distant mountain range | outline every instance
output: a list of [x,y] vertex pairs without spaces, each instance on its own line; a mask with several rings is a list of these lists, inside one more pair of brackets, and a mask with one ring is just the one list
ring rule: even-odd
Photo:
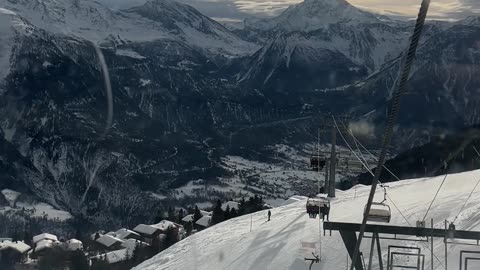
[[[146,194],[163,194],[192,180],[202,178],[214,182],[230,174],[222,166],[222,156],[236,155],[276,162],[267,147],[280,143],[300,149],[315,141],[318,123],[329,114],[351,114],[353,121],[362,121],[375,127],[370,143],[375,143],[384,121],[386,108],[413,25],[362,11],[342,0],[310,0],[291,7],[275,18],[246,21],[241,29],[230,30],[187,5],[168,0],[154,0],[128,10],[114,11],[92,0],[0,0],[0,148],[5,150],[0,153],[0,188],[20,188],[55,206],[100,222],[109,223],[113,219],[129,222],[136,218],[145,218],[147,209],[155,209],[168,203]],[[478,122],[480,43],[480,19],[471,17],[456,23],[428,22],[422,39],[396,135],[396,150],[402,150],[427,142],[432,134],[449,132]],[[110,132],[102,138],[107,118],[107,101],[100,61],[95,46],[100,47],[109,71],[113,92],[114,116]]]

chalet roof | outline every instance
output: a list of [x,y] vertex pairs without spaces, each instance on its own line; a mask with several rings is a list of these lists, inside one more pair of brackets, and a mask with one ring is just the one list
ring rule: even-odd
[[27,252],[27,251],[31,249],[31,247],[23,242],[24,241],[14,241],[14,242],[7,240],[0,242],[0,250],[11,249],[15,250],[20,253],[22,254]]
[[188,214],[190,215],[187,215],[183,218],[182,219],[183,222],[192,222],[194,219],[194,215],[192,214]]
[[134,239],[127,239],[120,245],[125,248],[131,252],[133,252],[138,245],[141,246],[147,246],[148,244],[144,242]]
[[53,241],[48,239],[43,239],[36,243],[35,248],[35,252],[37,252],[45,249],[52,248],[55,244],[56,242]]
[[120,239],[116,237],[109,235],[103,235],[95,241],[101,244],[106,247],[110,247],[115,244],[118,243],[123,243],[123,240]]
[[233,208],[237,210],[238,210],[239,206],[239,203],[237,202],[232,201],[228,201],[224,203],[223,203],[221,207],[224,212],[227,208],[228,205],[229,209],[233,209]]
[[139,237],[140,235],[138,233],[128,229],[123,228],[121,229],[116,231],[114,236],[120,239],[124,239],[130,235],[134,235]]
[[201,212],[202,216],[207,216],[205,215],[210,216],[212,215],[212,212],[201,210],[200,209],[200,214]]
[[52,234],[47,233],[43,233],[38,235],[37,235],[33,237],[33,242],[36,243],[42,240],[50,240],[56,242],[54,241],[58,241],[58,237]]
[[208,227],[210,225],[211,217],[212,216],[204,216],[197,221],[196,224],[204,227]]
[[159,231],[161,229],[152,225],[140,224],[133,229],[135,232],[147,235],[152,235]]
[[126,260],[131,256],[127,249],[121,249],[119,250],[113,251],[93,257],[91,258],[101,259],[105,258],[107,262],[111,264]]
[[71,239],[66,242],[66,247],[67,249],[72,251],[77,250],[79,250],[83,248],[83,243],[79,240],[75,239]]

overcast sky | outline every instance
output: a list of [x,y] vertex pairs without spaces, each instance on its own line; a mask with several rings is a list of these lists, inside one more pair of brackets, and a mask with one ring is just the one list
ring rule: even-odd
[[[290,5],[304,1],[302,0],[177,0],[193,6],[208,16],[221,20],[241,20],[249,16],[274,16],[278,14]],[[470,15],[475,15],[480,16],[480,0],[432,0],[429,12],[429,17],[437,19],[454,20],[462,19]],[[410,17],[416,17],[421,0],[348,0],[352,4],[363,9],[383,14]],[[119,9],[140,4],[147,0],[97,0],[107,4],[113,8]]]

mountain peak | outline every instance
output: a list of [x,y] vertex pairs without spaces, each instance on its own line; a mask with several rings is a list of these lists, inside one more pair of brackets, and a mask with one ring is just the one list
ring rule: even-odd
[[373,14],[363,11],[344,0],[305,0],[304,2],[291,6],[275,18],[260,20],[256,20],[253,24],[246,20],[246,26],[253,28],[266,30],[271,29],[276,29],[289,32],[294,31],[298,31],[307,32],[325,28],[332,24],[341,23],[359,24],[364,23],[375,23],[379,21],[377,17]]

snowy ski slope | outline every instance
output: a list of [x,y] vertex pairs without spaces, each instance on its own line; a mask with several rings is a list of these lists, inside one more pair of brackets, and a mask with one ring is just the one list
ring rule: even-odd
[[[145,270],[178,269],[204,269],[208,270],[221,269],[241,270],[250,269],[283,269],[300,270],[309,269],[304,259],[304,253],[300,250],[302,241],[309,242],[319,241],[319,219],[309,219],[304,209],[306,198],[296,196],[290,204],[273,209],[271,222],[266,222],[266,212],[261,212],[227,221],[189,237],[135,268]],[[413,226],[418,219],[422,219],[443,178],[439,177],[408,180],[389,184],[388,193],[390,197]],[[444,218],[452,221],[459,211],[480,177],[480,170],[477,170],[448,176],[426,219],[428,225],[433,216],[435,228],[444,228]],[[337,191],[337,198],[333,200],[330,221],[361,222],[362,213],[370,187],[358,186],[348,191]],[[333,231],[331,235],[322,236],[322,260],[320,264],[315,264],[311,269],[346,269],[347,261],[347,253],[339,234]],[[456,229],[473,230],[480,230],[480,188],[477,188],[456,221]],[[425,269],[430,269],[430,251],[425,243],[401,241],[381,240],[384,264],[386,260],[387,246],[391,244],[420,246],[426,257]],[[450,244],[448,255],[448,269],[458,269],[459,249],[480,251],[480,247]],[[434,260],[434,269],[444,269],[444,245],[442,239],[434,239],[434,250],[438,260]],[[392,225],[408,225],[389,200],[388,202],[392,208]],[[362,242],[362,251],[367,261],[369,252],[370,238]],[[378,188],[375,199],[383,199],[383,192]],[[472,269],[480,269],[480,262],[471,262]],[[373,269],[378,269],[375,253]],[[252,231],[250,232],[250,221],[252,221]]]

